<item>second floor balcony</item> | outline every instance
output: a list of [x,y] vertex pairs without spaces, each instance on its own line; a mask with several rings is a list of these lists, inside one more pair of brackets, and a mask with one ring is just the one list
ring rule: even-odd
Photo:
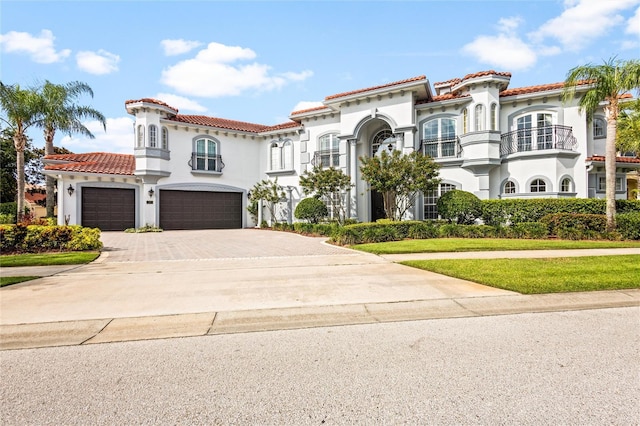
[[193,171],[201,171],[208,172],[221,173],[225,166],[220,155],[213,155],[198,153],[193,152],[191,160],[191,166]]
[[462,151],[461,150],[460,142],[458,137],[447,137],[449,138],[422,139],[420,149],[423,155],[427,155],[435,159],[448,158],[456,158],[460,157]]
[[515,153],[548,150],[556,150],[575,151],[577,147],[577,141],[572,132],[572,127],[560,125],[553,125],[551,126],[535,127],[520,129],[501,135],[500,154],[501,158]]

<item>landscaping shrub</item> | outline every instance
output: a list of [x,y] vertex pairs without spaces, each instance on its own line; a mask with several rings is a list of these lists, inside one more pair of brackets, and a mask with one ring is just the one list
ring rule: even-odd
[[479,198],[470,192],[458,190],[453,190],[447,192],[440,197],[437,202],[437,206],[438,212],[442,218],[446,219],[450,222],[454,221],[458,224],[465,224],[469,225],[474,223],[476,218],[480,217],[482,213],[482,204]]
[[445,238],[493,238],[498,237],[497,228],[489,225],[468,225],[447,224],[439,226],[439,236]]
[[4,225],[0,226],[0,247],[3,252],[24,252],[34,253],[52,250],[61,251],[72,251],[99,250],[102,246],[100,239],[100,230],[96,228],[85,228],[79,225],[63,226],[29,225],[18,224],[16,225]]
[[516,238],[539,239],[544,238],[548,236],[548,229],[546,225],[542,223],[538,222],[523,222],[521,223],[517,223],[511,226],[504,229],[508,238]]
[[292,231],[295,229],[294,228],[293,224],[289,224],[285,222],[274,222],[272,226],[273,231],[274,230],[283,231]]
[[15,215],[3,213],[0,213],[0,224],[11,224],[15,223],[15,219],[16,219]]
[[309,197],[311,198],[306,198],[300,201],[296,207],[294,215],[297,219],[306,220],[312,223],[318,223],[322,219],[328,216],[328,210],[324,202],[314,197]]
[[640,212],[631,212],[629,213],[616,214],[616,218],[617,232],[619,232],[624,239],[636,240],[640,240]]
[[567,232],[576,232],[588,238],[584,239],[592,239],[596,236],[592,234],[603,234],[606,230],[606,216],[601,214],[586,214],[564,213],[547,214],[539,221],[546,225],[550,235],[556,235],[561,238],[565,238],[559,234],[567,235]]
[[393,221],[384,219],[374,223],[361,223],[347,226],[337,227],[331,236],[333,241],[339,244],[346,245],[392,241],[396,241],[408,238],[417,238],[410,235],[418,235],[422,238],[430,238],[437,237],[437,230],[436,226],[429,222],[415,221]]
[[413,222],[409,225],[406,237],[413,239],[421,239],[438,238],[438,228],[433,224],[429,222]]

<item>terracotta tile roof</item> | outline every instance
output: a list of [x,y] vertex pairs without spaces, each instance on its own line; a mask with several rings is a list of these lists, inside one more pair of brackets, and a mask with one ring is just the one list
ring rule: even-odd
[[[616,162],[621,163],[639,163],[640,165],[640,158],[634,157],[616,157]],[[605,162],[605,156],[602,156],[597,155],[590,157],[586,158],[586,161],[599,162]]]
[[199,115],[176,115],[167,119],[173,121],[204,126],[240,131],[257,133],[265,130],[268,126],[257,124],[219,118]]
[[45,193],[37,192],[32,193],[27,190],[26,192],[25,190],[25,199],[30,202],[33,203],[37,203],[38,201],[42,201],[46,199],[46,195]]
[[172,110],[177,114],[179,110],[169,105],[162,101],[151,98],[141,98],[143,99],[135,100],[129,100],[125,101],[125,105],[127,105],[133,103],[140,103],[142,102],[147,103],[151,103],[166,107]]
[[426,81],[426,76],[424,75],[411,78],[386,84],[357,90],[331,95],[326,97],[325,100],[330,100],[366,92],[400,85],[413,82],[424,80]]
[[455,99],[462,99],[470,97],[470,95],[468,94],[461,95],[452,93],[448,93],[444,94],[435,96],[431,99],[428,99],[416,101],[415,105],[425,104],[428,103],[448,100]]
[[296,122],[292,121],[284,123],[283,123],[272,126],[269,126],[262,130],[262,132],[274,131],[279,130],[292,128],[300,126],[300,124]]
[[462,81],[460,78],[454,78],[446,81],[434,83],[434,87],[454,85]]
[[329,110],[330,108],[326,106],[322,105],[323,106],[319,106],[311,108],[300,110],[294,111],[289,115],[295,115],[307,113],[316,111],[325,110]]
[[[556,90],[564,88],[564,82],[559,82],[557,83],[546,84],[540,85],[530,86],[510,89],[500,92],[501,97],[511,96],[525,94],[547,91]],[[578,85],[584,85],[589,84],[589,81],[584,80],[579,82],[578,81]]]
[[133,155],[98,152],[93,153],[71,154],[59,154],[46,156],[44,160],[64,161],[61,163],[45,164],[45,170],[50,170],[70,172],[89,173],[124,175],[133,175],[135,170],[135,159]]
[[462,81],[485,76],[494,75],[498,76],[509,77],[509,78],[513,75],[509,72],[498,72],[494,70],[490,70],[486,71],[482,71],[465,75],[462,79]]

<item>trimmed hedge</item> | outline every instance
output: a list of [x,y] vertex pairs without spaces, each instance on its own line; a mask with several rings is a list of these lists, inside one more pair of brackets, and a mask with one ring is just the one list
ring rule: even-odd
[[[586,214],[606,214],[606,201],[602,199],[576,199],[516,199],[494,200],[482,200],[482,219],[485,224],[495,226],[528,222],[537,222],[543,217],[549,214],[563,213]],[[617,214],[640,212],[640,200],[616,200]]]
[[572,232],[582,234],[586,232],[602,234],[606,232],[606,216],[601,214],[583,214],[561,213],[546,215],[539,221],[547,226],[550,235],[559,236],[559,234],[567,234]]
[[14,253],[34,253],[48,251],[73,251],[96,250],[103,248],[100,239],[100,230],[97,228],[85,228],[79,225],[59,226],[29,225],[17,224],[19,225],[0,225],[0,248],[3,253],[11,252]]
[[636,240],[640,240],[640,212],[631,212],[629,213],[616,214],[616,218],[617,232],[619,232],[624,239]]
[[438,237],[438,231],[436,226],[429,222],[415,221],[382,221],[374,223],[362,223],[344,226],[336,229],[332,236],[332,240],[337,243],[343,245],[348,245],[401,240],[407,238],[434,238]]
[[447,192],[440,197],[437,202],[437,210],[441,217],[451,222],[469,225],[474,224],[476,218],[480,217],[482,212],[482,207],[481,200],[475,195],[469,192],[460,190],[453,190]]
[[324,202],[314,197],[302,199],[298,204],[294,212],[294,217],[298,219],[306,220],[311,223],[318,223],[322,219],[328,216],[328,210]]

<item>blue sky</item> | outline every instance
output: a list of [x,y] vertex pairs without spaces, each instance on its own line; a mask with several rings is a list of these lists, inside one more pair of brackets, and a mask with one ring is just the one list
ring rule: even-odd
[[[29,87],[45,80],[57,83],[81,81],[91,85],[95,96],[82,98],[81,103],[96,108],[108,118],[106,134],[96,123],[86,123],[97,139],[57,135],[55,143],[78,153],[94,151],[133,153],[132,119],[123,107],[126,100],[150,97],[162,100],[179,109],[181,114],[199,114],[269,125],[286,122],[291,111],[313,106],[329,95],[424,75],[433,83],[484,70],[511,71],[511,88],[563,81],[569,68],[588,63],[599,63],[615,55],[621,59],[640,58],[640,0],[429,1],[55,1],[3,0],[0,6],[0,81]],[[31,133],[35,146],[43,146],[41,133]]]

